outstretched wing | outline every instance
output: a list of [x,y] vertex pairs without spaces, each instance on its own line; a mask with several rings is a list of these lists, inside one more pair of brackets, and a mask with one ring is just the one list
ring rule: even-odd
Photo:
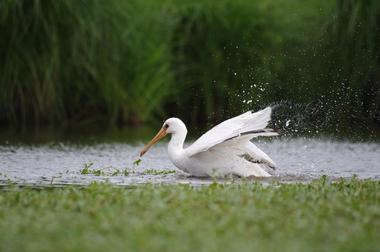
[[265,129],[271,117],[271,109],[272,108],[268,107],[264,109],[254,113],[250,111],[225,121],[219,124],[204,134],[192,144],[192,145],[185,149],[186,155],[190,157],[197,154],[208,150],[216,145],[236,138],[240,138],[240,136],[246,135],[252,138],[258,136],[270,136],[277,135],[277,133],[270,129]]
[[[264,152],[249,140],[257,136],[257,134],[249,134],[247,135],[243,135],[227,141],[225,141],[212,147],[212,150],[216,152],[221,151],[225,153],[229,153],[229,155],[235,155],[246,160],[250,162],[258,165],[266,171],[270,173],[270,169],[275,170],[277,166],[273,160]],[[273,133],[277,135],[274,131]]]

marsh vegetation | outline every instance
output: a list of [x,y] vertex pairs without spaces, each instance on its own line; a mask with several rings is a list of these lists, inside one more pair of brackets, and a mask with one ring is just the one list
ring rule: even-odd
[[162,251],[166,250],[185,251],[230,251],[234,250],[245,251],[259,250],[264,251],[319,251],[323,250],[344,251],[372,251],[380,246],[378,236],[380,229],[379,215],[380,183],[376,181],[342,180],[336,183],[330,184],[324,179],[307,184],[276,184],[264,186],[259,183],[247,182],[229,185],[214,184],[204,187],[149,185],[135,187],[129,190],[104,184],[93,184],[87,188],[70,187],[40,190],[11,188],[0,192],[0,251],[50,251],[58,248],[69,251],[123,251],[127,248],[134,251]]
[[[20,1],[4,0],[0,7],[0,65],[0,122],[7,125],[42,126],[48,124],[58,125],[101,122],[105,124],[138,124],[149,121],[157,122],[170,115],[177,115],[189,124],[196,125],[216,122],[249,109],[256,109],[270,104],[281,105],[287,117],[294,119],[292,123],[308,122],[309,129],[321,131],[341,129],[350,126],[372,130],[379,122],[379,31],[380,3],[375,0],[361,0],[311,1],[289,0],[251,1],[247,0],[227,1],[181,1],[167,0],[158,2],[150,0],[138,1],[111,0],[106,2],[90,1],[83,2],[70,0],[52,1],[24,0]],[[276,127],[281,128],[286,119]]]

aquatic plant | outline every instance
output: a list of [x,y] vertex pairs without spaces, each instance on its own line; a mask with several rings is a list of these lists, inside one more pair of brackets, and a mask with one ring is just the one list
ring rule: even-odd
[[175,173],[177,172],[174,170],[159,170],[151,169],[147,169],[142,172],[142,174],[147,175],[165,175]]
[[84,168],[80,170],[80,174],[84,175],[89,174],[96,175],[94,176],[99,176],[106,175],[106,173],[101,169],[90,169],[93,165],[95,163],[90,162],[92,163],[86,163],[84,164]]
[[136,160],[133,162],[134,167],[135,166],[139,166],[139,164],[140,164],[142,160],[140,158]]
[[[136,173],[138,172],[134,169],[125,168],[124,170],[112,167],[108,167],[96,169],[90,169],[93,165],[92,161],[91,163],[85,163],[83,168],[80,170],[80,174],[85,175],[89,174],[97,176],[116,176],[121,175],[128,176]],[[163,170],[148,169],[137,173],[143,175],[164,175],[171,174],[177,172],[174,170]]]
[[94,164],[91,162],[89,163],[85,163],[83,169],[80,170],[80,173],[83,174],[89,174],[90,172],[90,167]]
[[125,170],[124,168],[123,175],[125,176],[129,176],[131,172],[130,171],[130,170],[126,168]]
[[111,175],[112,176],[116,176],[120,174],[122,172],[120,170],[116,169],[115,170]]
[[[128,176],[132,174],[136,173],[135,169],[123,168],[125,169],[119,169],[112,166],[107,167],[103,167],[96,169],[91,169],[91,167],[95,164],[92,162],[88,163],[85,163],[83,168],[80,170],[80,174],[85,175],[89,174],[97,176],[116,176],[121,175]],[[149,174],[153,174],[152,170],[148,170]],[[165,174],[165,172],[160,173],[159,171],[159,174]],[[165,171],[169,173],[171,172],[169,171]]]

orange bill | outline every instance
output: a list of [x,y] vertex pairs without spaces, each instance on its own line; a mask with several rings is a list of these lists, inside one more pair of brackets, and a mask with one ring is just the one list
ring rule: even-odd
[[152,140],[142,149],[140,153],[140,157],[144,155],[149,149],[152,146],[163,138],[167,135],[166,129],[162,128],[160,130]]

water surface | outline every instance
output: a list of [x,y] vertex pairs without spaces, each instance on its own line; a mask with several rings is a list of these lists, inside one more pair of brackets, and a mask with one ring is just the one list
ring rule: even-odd
[[[132,144],[115,143],[95,144],[45,143],[36,145],[30,144],[0,144],[0,183],[5,184],[11,181],[18,184],[35,185],[58,185],[75,184],[86,185],[94,181],[107,182],[117,185],[131,185],[143,183],[167,183],[171,184],[188,183],[198,185],[213,183],[214,179],[200,179],[191,177],[175,168],[168,158],[166,148],[167,143],[159,144],[151,149],[144,157],[139,165],[133,164],[138,158],[139,151],[143,145],[142,143]],[[279,167],[275,176],[270,180],[277,180],[285,182],[292,182],[296,181],[305,182],[318,178],[324,174],[333,180],[342,177],[348,178],[356,175],[360,178],[380,179],[380,143],[356,143],[345,141],[339,141],[315,139],[295,138],[290,139],[278,138],[267,141],[256,141],[257,145],[273,158]],[[90,170],[100,170],[102,174],[98,175],[92,174],[80,174],[84,167],[91,165]],[[226,183],[232,180],[218,180]],[[123,173],[126,168],[129,174]],[[116,171],[121,171],[118,175]]]

